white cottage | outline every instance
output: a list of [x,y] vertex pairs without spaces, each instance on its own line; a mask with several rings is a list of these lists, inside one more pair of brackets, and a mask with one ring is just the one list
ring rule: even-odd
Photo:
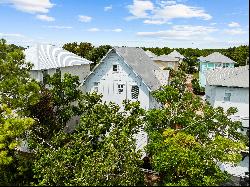
[[[223,107],[224,110],[226,110],[230,107],[235,107],[239,110],[235,115],[231,116],[232,121],[233,120],[241,121],[244,128],[240,131],[244,134],[249,134],[249,65],[246,66],[244,66],[233,68],[224,68],[220,69],[210,70],[206,72],[206,85],[205,89],[206,99],[213,107]],[[245,156],[237,167],[234,167],[230,165],[226,164],[223,165],[223,168],[233,175],[238,177],[241,176],[245,176],[245,172],[249,172],[249,157],[249,153],[247,153],[248,156]]]
[[24,53],[25,53],[25,60],[32,63],[33,67],[30,73],[31,73],[31,77],[38,81],[39,82],[43,82],[44,80],[45,75],[53,75],[56,71],[61,71],[62,75],[66,73],[69,73],[73,75],[79,76],[80,81],[83,81],[86,76],[90,73],[90,64],[94,62],[92,62],[86,59],[80,57],[72,53],[61,48],[46,44],[37,44],[33,46],[26,49]]
[[[164,71],[160,70],[141,48],[129,47],[113,47],[101,61],[94,69],[86,79],[84,85],[84,89],[88,92],[96,92],[103,95],[103,101],[112,102],[117,103],[121,108],[123,100],[140,101],[141,107],[145,109],[155,108],[160,106],[152,96],[151,92],[161,87],[160,86],[168,84],[169,71]],[[137,149],[142,149],[147,143],[147,135],[143,130],[140,133],[136,135],[137,145]]]
[[160,70],[146,54],[141,48],[129,47],[113,47],[102,60],[94,69],[86,79],[84,85],[86,92],[91,92],[95,91],[103,95],[103,101],[111,101],[116,103],[122,107],[122,100],[140,101],[141,107],[145,109],[155,108],[159,105],[152,96],[151,93],[153,91],[160,88],[163,84],[167,84],[168,82],[169,71],[164,71]]

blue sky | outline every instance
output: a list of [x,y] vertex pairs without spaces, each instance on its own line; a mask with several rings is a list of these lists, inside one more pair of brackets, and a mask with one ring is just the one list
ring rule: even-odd
[[232,46],[237,46],[243,44],[249,44],[249,0],[147,0],[0,0],[0,38],[6,38],[9,43],[13,43],[25,46],[38,42],[59,45],[64,43],[77,41],[90,42],[96,45],[108,44],[118,46],[127,46],[166,47],[219,48],[226,48]]

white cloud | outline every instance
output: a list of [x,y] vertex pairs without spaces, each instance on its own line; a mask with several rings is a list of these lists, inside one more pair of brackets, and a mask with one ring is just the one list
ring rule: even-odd
[[240,35],[248,33],[240,28],[236,28],[238,29],[226,29],[225,28],[224,33],[231,35]]
[[72,27],[70,26],[61,26],[56,25],[52,26],[47,26],[48,28],[61,29],[72,29]]
[[209,24],[211,25],[217,25],[217,23],[213,22],[211,23]]
[[50,0],[6,0],[6,3],[10,3],[13,6],[18,10],[29,13],[48,13],[50,8],[51,8],[55,5],[51,3]]
[[83,15],[79,15],[78,17],[80,22],[86,22],[84,23],[91,22],[92,21],[92,17]]
[[147,18],[148,16],[148,15],[147,11],[152,10],[150,11],[154,10],[154,4],[149,0],[134,0],[132,5],[128,5],[129,12],[134,16],[128,18],[128,19],[139,18]]
[[163,7],[167,5],[172,5],[177,4],[177,2],[173,0],[160,0],[156,3]]
[[93,32],[97,32],[101,30],[98,28],[91,28],[86,31]]
[[165,24],[166,22],[162,20],[144,20],[143,23],[148,24],[155,24],[160,25],[161,24]]
[[45,15],[36,15],[36,18],[40,20],[50,22],[55,21],[55,19],[56,18]]
[[158,6],[153,4],[150,0],[142,1],[144,0],[134,0],[132,5],[128,5],[129,12],[133,15],[127,18],[128,19],[140,19],[138,18],[145,19],[143,23],[152,24],[161,24],[166,23],[170,20],[177,18],[185,18],[183,19],[192,18],[200,18],[204,20],[209,20],[213,17],[204,11],[202,8],[189,6],[183,4],[179,4],[175,1],[163,1],[157,2]]
[[26,37],[24,35],[16,33],[0,33],[0,36],[3,37],[16,37],[21,38]]
[[209,37],[209,33],[211,33],[217,31],[217,29],[213,27],[206,26],[202,26],[184,25],[176,25],[171,28],[172,29],[167,30],[152,32],[138,32],[137,35],[140,36],[148,37],[161,38],[166,38],[172,40],[183,40],[206,39],[211,39],[210,35]]
[[240,27],[240,24],[236,22],[232,22],[227,25],[230,27]]
[[104,11],[108,11],[112,9],[112,5],[104,7]]
[[122,32],[122,29],[118,28],[116,29],[111,30],[114,32]]

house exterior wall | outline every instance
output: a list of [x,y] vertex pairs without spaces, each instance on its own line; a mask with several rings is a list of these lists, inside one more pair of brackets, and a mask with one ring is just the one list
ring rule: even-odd
[[[84,85],[86,92],[92,92],[96,91],[98,93],[103,95],[103,101],[109,102],[113,102],[117,104],[123,109],[122,101],[126,99],[133,101],[137,101],[132,98],[131,89],[133,85],[137,85],[139,88],[138,102],[139,101],[142,108],[147,109],[158,107],[160,107],[159,103],[153,98],[147,86],[143,82],[141,78],[135,74],[131,68],[124,62],[122,58],[113,51],[109,53],[103,61],[91,75],[87,79]],[[144,148],[147,143],[148,137],[145,131],[141,130],[139,133],[134,135],[136,140],[136,150],[142,150],[142,158],[146,156]],[[122,94],[118,92],[118,85],[124,84],[123,90]],[[113,71],[113,65],[118,65],[118,71],[116,72]]]
[[[117,104],[122,108],[122,101],[126,99],[133,101],[137,101],[132,98],[131,90],[132,86],[137,85],[139,88],[139,92],[138,101],[140,101],[141,107],[145,109],[150,109],[150,93],[147,87],[143,82],[142,79],[133,72],[130,67],[129,67],[124,63],[122,58],[114,52],[110,52],[104,60],[88,79],[86,80],[85,84],[85,88],[87,92],[94,92],[96,88],[95,89],[95,84],[98,84],[98,89],[97,93],[102,94],[103,96],[103,101],[112,102]],[[123,92],[121,93],[118,92],[118,85],[123,84]],[[118,71],[116,72],[113,71],[113,65],[118,65]]]
[[[206,96],[207,99],[212,106],[215,107],[221,106],[222,107],[226,110],[230,107],[235,107],[239,110],[238,111],[235,115],[236,116],[245,117],[249,117],[249,88],[244,88],[228,87],[210,86],[206,86],[205,90]],[[226,93],[231,93],[230,101],[226,101],[224,100],[225,94]]]
[[175,70],[179,70],[178,69],[179,62],[171,61],[164,61],[154,60],[154,64],[155,63],[162,69],[169,67]]
[[[239,110],[238,111],[237,113],[229,117],[234,121],[241,121],[243,126],[243,129],[239,129],[239,130],[242,134],[246,135],[247,130],[249,130],[249,88],[224,87],[214,86],[209,86],[209,85],[205,87],[206,98],[209,103],[214,107],[223,107],[224,111],[231,107],[235,107]],[[233,166],[229,164],[222,164],[223,168],[222,169],[227,171],[231,174],[235,176],[244,176],[245,172],[249,172],[249,156],[246,156],[237,166]],[[224,100],[225,94],[226,93],[231,93],[230,101],[226,101]]]
[[200,62],[199,73],[199,82],[202,87],[205,87],[206,85],[206,81],[205,72],[208,70],[210,70],[218,68],[230,67],[234,67],[234,63],[222,63],[206,62]]
[[[65,67],[62,67],[60,68],[62,76],[66,73],[69,73],[76,76],[79,76],[79,80],[82,82],[86,76],[90,73],[90,64],[85,64],[83,65],[77,65]],[[39,82],[42,82],[43,80],[43,75],[42,70],[31,70],[30,74],[31,76],[31,78],[33,78]],[[48,73],[51,77],[56,71],[56,69],[48,69]]]

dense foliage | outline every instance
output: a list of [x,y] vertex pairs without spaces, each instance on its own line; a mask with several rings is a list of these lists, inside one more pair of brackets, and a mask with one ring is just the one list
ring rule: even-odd
[[[148,132],[149,140],[147,150],[153,170],[160,172],[162,185],[219,185],[227,178],[227,174],[221,171],[218,165],[222,162],[228,162],[237,163],[241,157],[240,152],[249,141],[238,131],[243,125],[239,122],[230,120],[229,116],[236,112],[236,108],[231,108],[224,112],[222,108],[212,108],[208,103],[204,103],[200,98],[186,90],[186,74],[182,71],[170,71],[171,83],[152,94],[164,107],[147,111],[141,110],[139,102],[124,101],[123,109],[113,103],[102,102],[102,96],[95,93],[89,94],[84,94],[78,77],[66,73],[63,77],[59,72],[48,78],[46,84],[41,85],[29,77],[31,65],[24,61],[24,56],[19,47],[6,44],[5,40],[0,40],[0,47],[1,51],[0,59],[0,185],[77,185],[81,186],[88,185],[145,185],[143,172],[139,169],[142,167],[141,152],[136,149],[135,134],[143,128]],[[98,62],[109,46],[97,49],[88,43],[71,43],[63,47],[86,58],[93,58]],[[75,124],[71,124],[71,118],[80,120]],[[29,147],[20,145],[26,142]],[[193,61],[188,63],[191,67]],[[24,152],[21,148],[26,148]]]
[[149,50],[155,54],[158,55],[168,54],[174,50],[176,50],[181,54],[187,58],[195,59],[201,56],[206,56],[214,52],[219,52],[237,62],[236,66],[237,65],[239,66],[243,66],[246,64],[246,60],[249,55],[249,45],[240,45],[242,46],[235,47],[231,47],[227,49],[201,49],[195,48],[197,49],[189,48],[178,48],[172,49],[167,47],[159,48],[158,47],[154,48],[144,48],[144,50]]
[[243,128],[241,122],[229,120],[229,116],[233,115],[237,111],[234,107],[225,111],[220,107],[214,109],[211,105],[205,103],[198,97],[189,92],[183,90],[178,81],[171,82],[169,86],[165,86],[160,90],[154,93],[155,98],[164,105],[164,109],[153,109],[147,112],[146,129],[149,136],[149,142],[147,149],[150,155],[153,169],[161,173],[163,179],[162,182],[163,185],[189,185],[193,186],[208,185],[220,185],[227,177],[226,173],[222,172],[219,167],[219,163],[225,162],[238,163],[241,159],[240,151],[246,149],[245,144],[247,140],[237,129]]
[[113,103],[105,104],[101,104],[101,97],[95,94],[89,95],[87,94],[82,102],[85,102],[85,111],[81,118],[81,122],[73,133],[69,134],[62,132],[56,133],[50,142],[50,146],[44,146],[38,145],[37,150],[37,159],[35,160],[33,169],[39,185],[99,185],[134,185],[143,184],[143,174],[139,169],[141,165],[140,153],[135,151],[135,141],[132,135],[138,131],[142,121],[139,117],[143,112],[138,103],[126,103],[124,112],[119,112],[119,107]]
[[205,93],[205,88],[201,86],[200,85],[198,79],[194,78],[193,80],[192,78],[191,84],[192,82],[193,93],[197,95],[204,95]]
[[35,81],[30,78],[29,72],[32,66],[30,63],[24,61],[24,55],[21,49],[12,45],[7,45],[5,40],[3,38],[0,42],[0,94],[1,102],[6,104],[10,107],[14,109],[21,108],[27,108],[28,105],[36,103],[39,99],[38,96],[40,89],[39,85]]

